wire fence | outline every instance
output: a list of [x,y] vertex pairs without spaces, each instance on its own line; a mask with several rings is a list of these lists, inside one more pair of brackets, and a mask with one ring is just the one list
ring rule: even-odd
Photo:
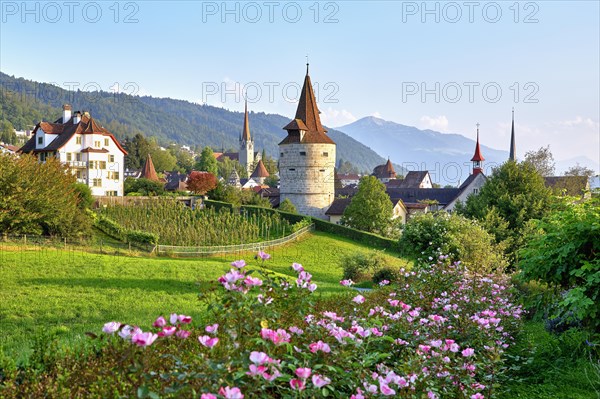
[[253,243],[218,246],[181,246],[157,245],[156,249],[157,255],[162,255],[176,257],[201,257],[219,254],[253,252],[264,251],[296,240],[305,234],[314,230],[314,225],[312,224],[302,228],[288,236],[272,240]]

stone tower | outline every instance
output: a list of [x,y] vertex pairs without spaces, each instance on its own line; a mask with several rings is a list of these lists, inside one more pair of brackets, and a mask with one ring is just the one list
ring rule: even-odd
[[240,144],[239,159],[240,164],[244,166],[247,171],[249,177],[252,172],[252,168],[254,163],[254,140],[251,138],[249,126],[247,105],[247,101],[246,99],[245,108],[245,112],[243,129],[239,140]]
[[309,74],[307,65],[307,70],[295,118],[283,128],[289,134],[279,143],[280,155],[279,162],[280,184],[280,202],[288,199],[294,204],[299,213],[324,219],[328,219],[325,213],[332,203],[335,195],[335,176],[336,144],[327,134],[321,123],[314,93]]

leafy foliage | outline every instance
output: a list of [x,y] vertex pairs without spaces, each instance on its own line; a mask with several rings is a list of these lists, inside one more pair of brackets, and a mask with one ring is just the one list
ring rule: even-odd
[[[205,171],[213,174],[214,175],[218,175],[218,163],[214,155],[213,151],[210,147],[206,146],[202,151],[199,157],[198,161],[195,166],[195,170],[196,169],[200,171]],[[221,176],[225,178],[225,176]]]
[[36,157],[28,155],[16,157],[0,153],[0,231],[9,234],[44,234],[70,236],[89,232],[91,222],[85,211],[79,207],[80,201],[79,192],[74,186],[75,176],[71,173],[55,158],[50,158],[44,163],[38,162]]
[[532,279],[556,285],[567,290],[559,304],[560,316],[567,316],[571,315],[600,331],[600,199],[593,199],[580,204],[569,204],[565,210],[555,212],[535,223],[535,231],[526,238],[526,243],[522,251],[520,264],[523,279]]
[[188,190],[194,193],[199,195],[203,195],[217,187],[217,179],[215,175],[209,172],[192,171],[189,176],[186,184]]
[[442,211],[434,213],[426,213],[413,216],[406,225],[400,240],[400,248],[408,255],[415,258],[434,260],[441,254],[447,254],[452,261],[462,260],[467,267],[487,272],[500,271],[504,269],[506,265],[502,250],[494,241],[494,237],[490,234],[477,222],[458,215]]
[[163,183],[144,178],[135,179],[133,178],[126,178],[124,182],[124,191],[125,195],[155,196],[159,196],[164,194],[165,192]]
[[388,261],[381,251],[372,251],[368,253],[360,252],[347,255],[343,257],[340,264],[343,270],[343,275],[344,279],[349,279],[358,282],[370,280],[375,272],[389,266]]
[[392,221],[392,213],[393,205],[388,195],[386,194],[385,185],[373,176],[366,176],[360,179],[357,193],[353,196],[351,201],[344,211],[342,219],[342,224],[361,230],[374,233],[385,236],[390,235],[393,224]]
[[285,200],[280,203],[279,208],[280,211],[290,213],[296,214],[298,213],[296,208],[292,202],[287,198]]
[[459,207],[458,212],[468,217],[478,219],[487,230],[494,235],[497,243],[503,243],[507,257],[510,263],[515,263],[518,249],[523,245],[523,235],[527,227],[527,222],[531,219],[540,219],[550,211],[553,204],[553,198],[549,189],[545,187],[543,178],[529,162],[516,163],[509,161],[494,170],[478,194],[469,196],[464,207]]
[[540,176],[550,176],[554,175],[555,168],[555,164],[554,159],[549,146],[545,146],[547,147],[542,147],[535,151],[529,151],[525,154],[524,163],[528,164],[534,168]]

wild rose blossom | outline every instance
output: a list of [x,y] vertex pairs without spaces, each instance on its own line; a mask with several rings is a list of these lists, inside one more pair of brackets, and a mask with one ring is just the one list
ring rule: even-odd
[[189,332],[191,331],[183,330],[178,330],[175,334],[176,337],[181,339],[185,339],[188,338],[191,333]]
[[315,352],[321,351],[325,353],[330,353],[331,351],[330,346],[326,343],[322,342],[324,341],[319,340],[318,342],[310,343],[309,348],[312,353],[317,353]]
[[341,280],[340,283],[342,286],[347,286],[347,287],[351,286],[355,284],[352,280],[348,279],[344,280]]
[[318,388],[322,388],[322,387],[331,383],[331,379],[327,377],[321,376],[323,375],[314,374],[312,377],[312,384]]
[[299,378],[306,379],[310,377],[312,370],[309,368],[297,368],[295,371],[295,373]]
[[290,383],[290,387],[294,390],[298,390],[300,391],[305,389],[305,380],[299,379],[293,379],[288,383]]
[[219,338],[215,337],[212,337],[212,338],[206,335],[198,337],[199,342],[206,347],[211,348],[215,346],[219,341]]
[[108,334],[112,334],[117,331],[118,331],[121,326],[121,323],[114,321],[106,323],[105,323],[102,329],[103,332]]
[[161,337],[174,335],[177,329],[175,326],[164,326],[162,330],[156,334]]
[[257,256],[260,257],[263,261],[271,258],[271,255],[270,255],[266,253],[261,250],[261,251],[258,252]]
[[297,263],[293,263],[292,265],[292,269],[298,273],[299,273],[305,270],[304,269],[302,265]]
[[358,304],[361,304],[365,302],[365,300],[364,296],[360,295],[355,296],[352,300],[354,302]]
[[161,328],[165,326],[167,323],[163,316],[159,316],[153,324],[153,327]]
[[157,339],[158,335],[150,332],[142,333],[144,332],[139,332],[132,336],[131,341],[132,339],[132,343],[136,344],[136,345],[144,347],[149,346]]
[[244,260],[236,260],[238,261],[231,262],[231,266],[236,267],[234,268],[240,269],[246,266],[246,264]]
[[228,387],[221,387],[219,390],[219,394],[225,397],[225,399],[243,399],[244,397],[239,388],[235,387],[231,388],[227,386]]

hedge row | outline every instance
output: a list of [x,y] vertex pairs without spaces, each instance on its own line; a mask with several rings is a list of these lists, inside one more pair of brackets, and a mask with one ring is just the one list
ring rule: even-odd
[[142,231],[125,229],[117,223],[103,215],[97,215],[94,221],[94,225],[99,229],[108,235],[123,242],[141,246],[154,245],[158,244],[158,236],[155,234]]
[[[321,219],[309,217],[302,215],[289,213],[269,208],[264,208],[248,205],[242,205],[240,210],[252,213],[265,212],[270,212],[279,213],[281,217],[293,224],[300,222],[307,217],[315,224],[315,230],[330,233],[347,238],[357,242],[377,248],[393,249],[397,250],[399,246],[398,241],[386,238],[370,233],[328,222]],[[233,206],[231,204],[219,201],[205,200],[204,203],[208,206],[228,207],[232,210]]]

